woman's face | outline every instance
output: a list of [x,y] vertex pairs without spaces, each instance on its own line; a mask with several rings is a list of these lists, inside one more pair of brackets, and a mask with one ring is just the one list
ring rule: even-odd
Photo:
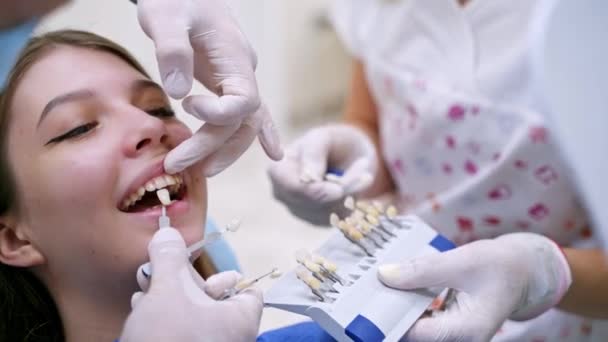
[[157,188],[168,187],[177,200],[167,209],[173,226],[180,230],[188,245],[202,238],[206,211],[206,184],[199,164],[172,178],[163,177],[163,159],[170,150],[191,135],[189,129],[174,117],[162,89],[120,58],[109,53],[61,45],[48,53],[33,65],[20,81],[12,102],[8,141],[8,158],[16,179],[18,203],[16,214],[18,225],[44,257],[43,267],[50,277],[63,280],[71,278],[87,282],[117,281],[121,274],[134,278],[134,270],[147,259],[147,245],[158,226],[157,220],[161,211],[155,192]]

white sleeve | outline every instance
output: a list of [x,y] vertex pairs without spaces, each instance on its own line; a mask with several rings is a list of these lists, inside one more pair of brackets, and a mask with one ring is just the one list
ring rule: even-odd
[[376,20],[380,10],[379,0],[334,0],[332,3],[330,13],[331,20],[335,29],[345,46],[355,58],[362,58],[365,52],[364,48],[369,47],[370,39],[374,31],[374,26],[378,24]]

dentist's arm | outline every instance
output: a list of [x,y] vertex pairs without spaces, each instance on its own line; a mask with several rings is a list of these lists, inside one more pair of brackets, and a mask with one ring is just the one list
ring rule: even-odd
[[267,155],[274,160],[282,159],[282,152],[274,123],[260,99],[255,74],[257,58],[255,53],[233,16],[225,0],[138,0],[137,4],[139,20],[143,30],[155,43],[156,53],[163,84],[169,95],[175,98],[182,98],[189,94],[194,79],[200,81],[208,91],[204,94],[199,94],[186,97],[183,103],[185,111],[206,122],[194,136],[171,151],[165,160],[165,168],[168,173],[176,173],[201,160],[205,160],[205,176],[213,176],[234,162],[250,145],[257,135]]
[[565,248],[564,253],[572,271],[572,285],[557,307],[563,310],[581,315],[601,319],[608,319],[608,295],[605,290],[608,286],[608,260],[604,251],[600,249],[583,249]]
[[224,290],[235,286],[241,278],[236,272],[225,272],[211,277],[206,281],[201,278],[189,262],[185,243],[178,231],[172,228],[163,228],[155,234],[148,248],[154,273],[149,284],[146,284],[146,292],[137,292],[132,299],[133,309],[124,326],[120,342],[172,341],[176,342],[211,341],[227,341],[248,342],[256,339],[263,307],[263,302],[259,291],[252,288],[227,300],[221,301],[216,300]]
[[[378,115],[379,115],[377,107],[368,85],[363,64],[356,59],[352,65],[350,89],[346,100],[343,118],[344,122],[360,129],[369,137],[375,146],[377,155],[382,159],[382,151],[379,130]],[[365,196],[374,197],[385,193],[394,190],[395,187],[390,174],[384,162],[379,162],[376,176],[372,184],[363,194]]]

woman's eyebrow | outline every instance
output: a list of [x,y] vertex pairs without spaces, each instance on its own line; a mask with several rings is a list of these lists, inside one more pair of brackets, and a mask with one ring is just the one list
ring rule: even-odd
[[134,81],[131,86],[131,91],[136,94],[141,92],[150,88],[157,90],[164,94],[164,90],[163,89],[160,85],[155,82],[148,79],[141,79]]
[[40,116],[39,120],[37,124],[37,129],[52,110],[59,106],[70,102],[79,101],[85,100],[95,96],[94,92],[88,89],[82,89],[76,91],[70,92],[56,97],[47,103],[42,112]]

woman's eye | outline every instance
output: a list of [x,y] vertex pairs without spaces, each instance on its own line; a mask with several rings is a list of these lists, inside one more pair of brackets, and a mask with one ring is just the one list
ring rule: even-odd
[[77,127],[63,134],[48,141],[45,145],[50,145],[48,144],[57,143],[66,140],[70,139],[75,138],[84,134],[95,128],[98,124],[97,122],[92,122]]
[[162,108],[157,108],[149,110],[147,110],[147,113],[153,116],[158,117],[165,118],[170,117],[174,117],[175,115],[174,111],[170,108],[160,107]]

